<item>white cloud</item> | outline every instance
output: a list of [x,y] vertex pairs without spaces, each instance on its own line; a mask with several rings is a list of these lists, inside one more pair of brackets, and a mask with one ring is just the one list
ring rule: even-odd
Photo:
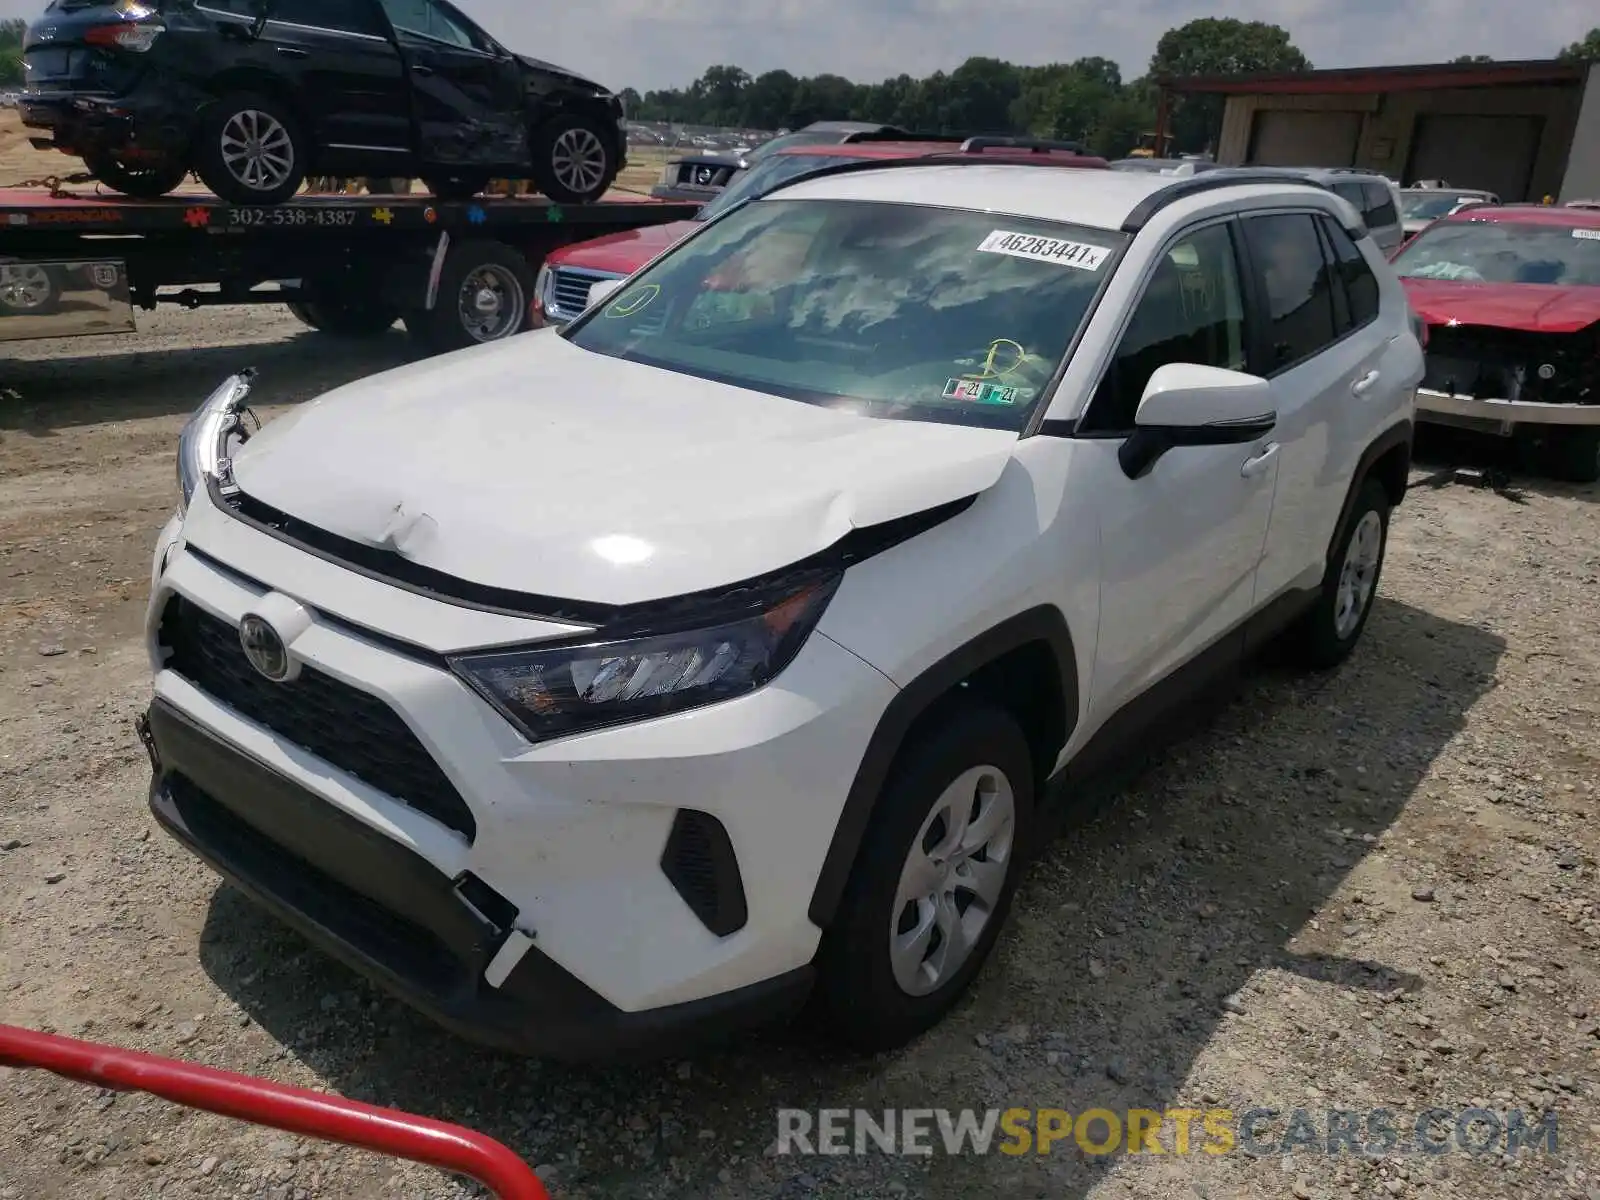
[[[733,63],[753,72],[782,67],[797,74],[836,73],[866,83],[904,72],[916,75],[952,68],[975,53],[1031,64],[1099,54],[1119,62],[1129,77],[1142,73],[1161,33],[1196,16],[1221,15],[1280,22],[1317,66],[1444,61],[1459,54],[1487,53],[1501,59],[1548,57],[1600,21],[1592,0],[1547,0],[1535,5],[1508,0],[1415,0],[1403,6],[1363,0],[1245,0],[1224,9],[1181,3],[1106,4],[1100,0],[774,0],[759,6],[740,0],[587,0],[583,3],[518,0],[456,0],[459,5],[515,48],[582,71],[613,87],[651,88],[686,84],[710,64]],[[37,16],[42,0],[0,0],[0,16]]]

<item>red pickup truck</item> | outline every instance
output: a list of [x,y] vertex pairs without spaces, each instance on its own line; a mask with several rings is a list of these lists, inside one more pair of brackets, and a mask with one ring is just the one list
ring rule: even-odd
[[627,277],[710,219],[797,177],[829,167],[864,160],[905,160],[981,154],[999,159],[1019,158],[1036,163],[1042,155],[1067,167],[1108,169],[1104,159],[1084,155],[1079,144],[1026,138],[918,136],[913,140],[899,134],[868,133],[855,134],[844,143],[794,146],[764,158],[702,208],[692,219],[623,231],[563,247],[550,253],[539,273],[532,308],[532,326],[565,324],[587,308],[590,289],[598,283]]

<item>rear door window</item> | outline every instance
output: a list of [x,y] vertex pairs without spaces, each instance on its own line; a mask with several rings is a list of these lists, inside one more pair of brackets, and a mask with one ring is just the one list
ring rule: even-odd
[[1266,359],[1262,374],[1270,376],[1288,369],[1322,350],[1337,338],[1333,297],[1333,272],[1326,259],[1314,216],[1304,213],[1252,216],[1241,221],[1256,277],[1267,309]]
[[385,32],[380,11],[375,6],[375,0],[275,0],[271,12],[272,20],[313,28],[373,36],[384,36]]

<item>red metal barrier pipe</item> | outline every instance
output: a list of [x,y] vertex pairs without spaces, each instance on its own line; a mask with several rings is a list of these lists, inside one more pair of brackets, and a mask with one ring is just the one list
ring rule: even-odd
[[117,1090],[146,1092],[181,1105],[317,1139],[343,1143],[464,1175],[491,1189],[501,1200],[551,1200],[546,1189],[531,1168],[503,1143],[462,1127],[390,1109],[157,1056],[0,1024],[0,1066],[44,1069],[67,1078]]

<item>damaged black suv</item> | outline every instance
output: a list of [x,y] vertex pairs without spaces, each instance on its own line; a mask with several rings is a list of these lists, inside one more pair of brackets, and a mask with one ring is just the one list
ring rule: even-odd
[[563,204],[599,200],[627,159],[622,103],[610,90],[549,63],[511,53],[445,0],[53,0],[43,17],[28,30],[24,43],[25,87],[18,104],[35,146],[77,154],[102,183],[128,195],[151,198],[169,193],[193,170],[219,197],[237,204],[276,204],[294,195],[307,175],[418,177],[441,199],[461,199],[478,193],[492,178],[531,179],[544,194]]

